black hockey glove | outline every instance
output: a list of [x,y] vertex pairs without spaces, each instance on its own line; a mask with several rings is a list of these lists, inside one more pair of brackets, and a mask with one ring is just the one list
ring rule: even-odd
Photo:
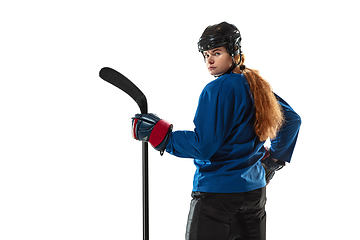
[[268,184],[275,174],[275,171],[277,171],[281,169],[285,166],[285,162],[278,160],[276,163],[270,155],[269,151],[266,148],[266,152],[265,155],[261,161],[262,161],[262,166],[263,166],[265,170],[265,176],[267,185]]
[[136,114],[132,119],[132,132],[134,139],[150,143],[154,149],[160,151],[160,154],[163,155],[167,144],[168,144],[172,130],[173,125],[155,115],[151,113],[149,114]]

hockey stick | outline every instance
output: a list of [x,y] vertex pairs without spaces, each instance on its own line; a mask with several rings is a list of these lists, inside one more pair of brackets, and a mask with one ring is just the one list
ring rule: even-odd
[[[123,91],[133,98],[138,105],[142,114],[147,114],[147,101],[145,96],[138,87],[134,84],[127,78],[123,75],[117,71],[109,67],[105,67],[100,70],[99,74],[102,79],[110,83]],[[149,240],[149,193],[148,170],[148,142],[142,142],[142,175],[143,213],[143,240]]]

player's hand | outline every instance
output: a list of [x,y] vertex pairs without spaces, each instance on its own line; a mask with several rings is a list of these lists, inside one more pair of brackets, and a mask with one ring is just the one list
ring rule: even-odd
[[151,114],[136,114],[132,119],[132,130],[133,138],[140,141],[149,142],[152,146],[156,150],[160,151],[161,155],[162,155],[170,138],[170,133],[171,135],[173,125],[166,121],[160,118],[154,114],[150,113]]
[[285,166],[285,162],[281,161],[275,161],[270,155],[270,153],[267,148],[264,156],[261,161],[262,161],[262,166],[264,167],[265,171],[265,176],[267,185],[269,184],[270,180],[274,177],[275,173],[275,171],[277,171],[284,167]]

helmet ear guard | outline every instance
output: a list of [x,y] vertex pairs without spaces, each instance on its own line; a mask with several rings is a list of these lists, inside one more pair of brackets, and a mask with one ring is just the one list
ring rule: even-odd
[[[241,52],[241,36],[233,38],[235,37],[231,36],[230,35],[230,40],[225,46],[227,49],[230,56],[235,57],[235,56],[240,54]],[[240,33],[239,34],[240,36]]]

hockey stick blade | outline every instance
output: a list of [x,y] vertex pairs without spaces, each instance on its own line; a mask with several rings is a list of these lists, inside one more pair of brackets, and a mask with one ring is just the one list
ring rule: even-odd
[[113,69],[108,67],[105,67],[100,70],[99,75],[102,79],[120,89],[126,93],[135,100],[140,109],[141,113],[147,113],[147,100],[145,96],[139,88],[126,77],[124,75]]

